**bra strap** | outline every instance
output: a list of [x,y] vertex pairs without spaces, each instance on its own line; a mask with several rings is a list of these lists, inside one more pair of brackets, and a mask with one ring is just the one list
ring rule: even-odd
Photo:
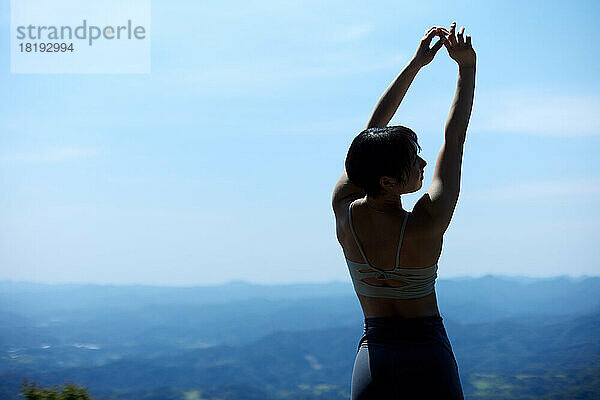
[[407,212],[404,219],[402,224],[399,242],[397,250],[397,254],[396,259],[395,268],[398,268],[399,264],[399,258],[400,250],[403,240],[405,229],[410,212]]
[[351,211],[353,202],[351,202],[349,206],[348,214],[349,218],[349,223],[351,231],[356,243],[359,250],[361,254],[364,259],[366,264],[372,267],[368,261],[364,252],[361,245],[360,244],[354,229],[352,219],[352,215]]

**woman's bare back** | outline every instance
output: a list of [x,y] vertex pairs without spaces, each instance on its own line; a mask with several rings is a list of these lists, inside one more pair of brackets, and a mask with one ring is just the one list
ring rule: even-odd
[[[390,270],[394,269],[397,250],[402,222],[406,212],[399,210],[397,214],[385,213],[372,209],[366,204],[365,199],[349,199],[344,208],[340,207],[340,212],[336,220],[337,236],[346,258],[357,263],[368,263],[377,268],[385,270]],[[416,208],[409,217],[400,249],[399,266],[403,268],[424,268],[436,264],[440,256],[442,247],[442,237],[428,237],[424,235],[420,225],[420,211]],[[357,294],[366,317],[402,316],[408,318],[412,317],[439,316],[435,291],[429,295],[416,299],[398,299],[369,297]],[[375,278],[364,278],[365,282],[372,285],[397,287],[406,285],[402,281],[395,279],[379,280]],[[354,201],[352,208],[353,225],[358,238],[368,260],[364,260],[353,236],[350,229],[347,208]]]

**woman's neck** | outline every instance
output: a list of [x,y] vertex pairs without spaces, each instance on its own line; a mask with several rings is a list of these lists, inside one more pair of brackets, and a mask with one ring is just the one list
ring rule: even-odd
[[403,210],[401,199],[401,196],[397,195],[388,195],[380,196],[376,198],[371,197],[367,195],[364,199],[364,203],[370,208],[376,211],[385,213],[388,212],[394,213]]

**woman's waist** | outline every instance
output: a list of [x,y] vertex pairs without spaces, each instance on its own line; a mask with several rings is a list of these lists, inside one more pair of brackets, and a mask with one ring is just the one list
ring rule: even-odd
[[447,345],[447,336],[443,322],[443,318],[439,316],[416,317],[408,318],[394,316],[390,317],[377,317],[365,318],[364,323],[364,333],[360,343],[375,345],[387,346],[412,344],[421,343],[436,343]]
[[429,295],[418,299],[403,299],[375,298],[358,295],[365,318],[379,318],[388,317],[409,319],[436,316],[440,315],[438,308],[436,294],[434,292]]
[[443,327],[443,318],[439,315],[433,315],[413,317],[395,316],[371,317],[364,317],[364,323],[365,329],[370,328],[379,328],[391,330],[407,330],[424,327]]
[[397,315],[393,316],[369,317],[364,317],[364,335],[379,336],[389,338],[403,338],[412,339],[426,333],[436,332],[444,330],[443,318],[438,314],[434,315],[413,317],[406,317]]

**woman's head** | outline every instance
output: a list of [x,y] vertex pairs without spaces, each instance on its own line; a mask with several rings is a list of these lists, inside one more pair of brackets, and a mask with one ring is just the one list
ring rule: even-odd
[[375,127],[364,130],[354,139],[349,149],[345,162],[346,171],[350,180],[366,192],[368,196],[373,197],[389,194],[399,195],[403,193],[410,193],[419,190],[422,186],[423,169],[427,163],[417,154],[421,149],[418,143],[416,134],[409,128],[402,126],[387,126],[385,127]]

